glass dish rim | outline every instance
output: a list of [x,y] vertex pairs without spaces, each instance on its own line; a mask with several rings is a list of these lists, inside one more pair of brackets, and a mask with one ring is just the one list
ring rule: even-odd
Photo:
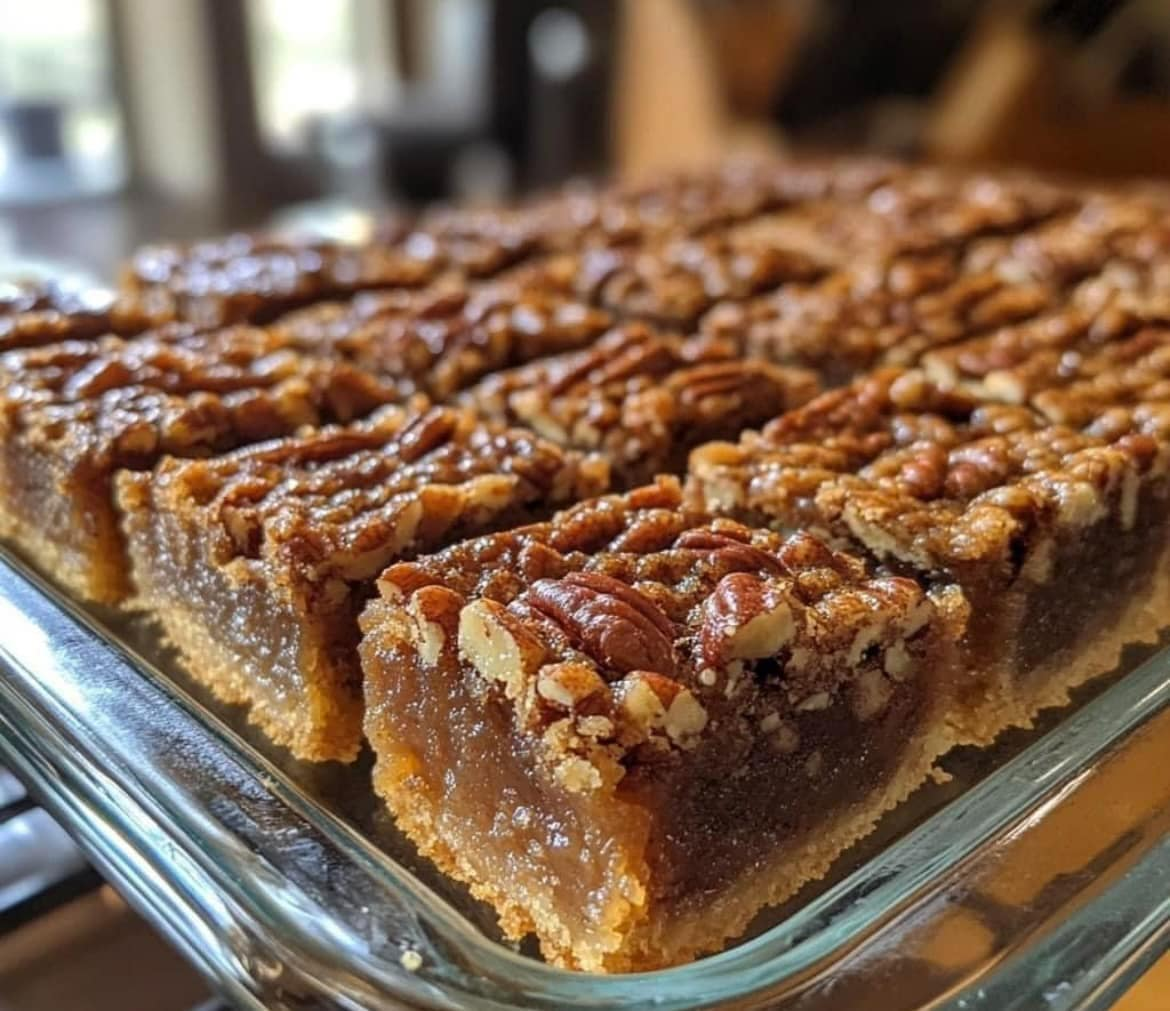
[[[310,798],[265,759],[205,711],[170,680],[127,652],[112,634],[5,551],[0,554],[0,616],[28,622],[26,646],[49,629],[77,625],[84,656],[67,659],[74,665],[101,655],[105,663],[126,665],[186,710],[240,763],[349,857],[380,878],[391,894],[426,924],[426,934],[458,953],[475,978],[500,981],[565,1007],[642,1006],[695,1006],[689,999],[701,991],[705,1006],[742,999],[805,973],[887,919],[921,889],[1064,789],[1085,769],[1170,703],[1170,649],[1160,652],[1017,756],[793,914],[757,937],[688,965],[646,973],[600,976],[555,968],[518,954],[482,934],[442,897]],[[302,902],[286,888],[258,878],[257,856],[241,849],[222,828],[168,804],[167,784],[158,784],[154,795],[137,790],[133,776],[107,762],[101,775],[165,834],[196,844],[222,872],[210,875],[211,886],[223,886],[227,876],[240,883],[227,897],[247,899],[243,911],[254,934],[277,926],[283,948],[293,939],[310,962],[357,974],[391,998],[439,1006],[454,997],[495,1007],[490,992],[452,989],[452,979],[429,975],[430,959],[417,972],[391,960],[374,961],[348,938],[305,918]],[[22,646],[19,636],[0,636],[0,664],[10,676],[0,679],[0,722],[25,712],[25,749],[33,750],[30,735],[39,734],[42,760],[71,737],[87,735],[52,692],[45,664],[66,661]],[[102,758],[91,740],[81,758]],[[126,811],[105,812],[116,821]],[[1117,952],[1118,963],[1132,951]]]

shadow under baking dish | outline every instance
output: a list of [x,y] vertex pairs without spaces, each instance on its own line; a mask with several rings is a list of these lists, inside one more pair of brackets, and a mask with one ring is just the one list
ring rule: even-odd
[[660,972],[601,978],[547,967],[528,948],[501,943],[492,912],[434,869],[402,838],[369,787],[370,755],[349,766],[298,763],[247,726],[241,710],[217,703],[186,675],[146,622],[115,614],[82,612],[10,556],[0,563],[0,757],[23,774],[112,879],[230,996],[244,1007],[842,1007],[1097,1007],[1170,943],[1170,773],[1170,650],[1131,650],[1117,672],[1080,690],[1072,707],[1046,713],[1033,731],[1009,733],[992,749],[960,749],[945,759],[946,781],[927,785],[883,820],[875,833],[843,855],[827,878],[759,917],[742,940],[723,954]]

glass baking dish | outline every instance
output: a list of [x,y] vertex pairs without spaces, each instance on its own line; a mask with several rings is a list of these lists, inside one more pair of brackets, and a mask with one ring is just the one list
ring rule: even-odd
[[209,701],[143,625],[119,616],[82,611],[7,553],[0,560],[0,761],[16,770],[119,888],[239,1007],[704,1008],[1092,1008],[1107,1006],[1170,942],[1170,650],[1129,654],[1118,673],[1100,681],[1033,731],[1012,733],[996,748],[949,755],[943,776],[885,819],[875,835],[843,857],[831,878],[765,918],[735,948],[684,967],[638,975],[599,977],[553,969],[494,935],[491,914],[413,855],[367,789],[368,756],[353,767],[299,765],[249,732],[237,712]]

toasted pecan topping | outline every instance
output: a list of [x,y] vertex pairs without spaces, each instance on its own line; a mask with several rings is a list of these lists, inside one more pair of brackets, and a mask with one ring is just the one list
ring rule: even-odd
[[119,295],[98,289],[76,289],[49,282],[24,281],[12,283],[0,282],[0,351],[68,341],[91,340],[106,335],[124,337],[133,336],[170,320],[165,313],[151,315],[138,299],[131,295]]
[[815,378],[805,370],[780,368],[761,361],[742,360],[728,343],[708,340],[684,340],[656,333],[642,324],[628,324],[609,332],[589,349],[542,360],[490,376],[459,399],[487,416],[529,427],[561,445],[604,453],[613,466],[617,484],[624,487],[651,479],[655,474],[683,469],[687,451],[705,439],[733,435],[813,396],[819,390]]
[[318,304],[285,316],[274,326],[288,341],[299,348],[338,354],[361,366],[439,398],[447,398],[491,371],[589,345],[613,324],[610,315],[546,287],[547,275],[539,270],[526,279],[474,284],[449,280],[419,292],[364,293],[347,302]]
[[[429,407],[424,401],[381,410],[362,423],[320,430],[209,460],[165,460],[158,468],[152,491],[158,508],[194,514],[211,531],[221,565],[238,557],[295,560],[296,571],[309,580],[333,577],[352,582],[370,580],[409,553],[450,543],[453,531],[488,530],[605,488],[606,470],[600,461],[583,459],[520,431],[487,425],[466,412],[450,407]],[[439,585],[440,580],[409,579],[397,568],[383,578],[383,586],[397,574],[405,580],[406,597],[424,587]]]
[[[901,685],[914,680],[925,641],[943,634],[943,622],[926,592],[910,579],[871,575],[863,561],[833,550],[809,533],[787,536],[682,508],[676,484],[665,480],[652,487],[579,504],[545,523],[480,537],[387,569],[381,580],[383,607],[409,607],[410,596],[439,585],[465,600],[460,637],[461,660],[479,681],[502,685],[520,733],[534,735],[563,786],[576,790],[598,790],[636,763],[657,761],[731,733],[761,740],[785,753],[799,749],[802,736],[793,721],[836,705],[848,706],[858,720],[875,719]],[[962,632],[958,607],[947,607],[947,635]],[[410,646],[421,657],[425,643]]]
[[[1084,370],[1091,378],[1070,382],[1067,375],[1054,374],[1051,387],[1033,396],[1031,404],[998,404],[933,381],[922,371],[880,370],[788,414],[734,446],[715,444],[692,453],[689,489],[695,502],[793,525],[814,524],[862,544],[873,556],[912,565],[925,577],[944,572],[973,584],[988,585],[1022,571],[1036,579],[1049,578],[1047,538],[1110,518],[1126,530],[1134,524],[1142,475],[1165,472],[1165,461],[1155,466],[1158,452],[1146,439],[1164,413],[1158,405],[1170,386],[1160,380],[1160,346],[1126,368],[1097,371],[1096,358],[1068,363],[1071,375]],[[1107,345],[1099,354],[1115,359],[1125,344]]]
[[208,327],[243,321],[266,322],[291,306],[371,288],[421,285],[435,276],[442,265],[442,257],[434,242],[425,236],[411,236],[396,244],[351,245],[319,241],[289,240],[235,234],[218,241],[189,245],[151,246],[138,251],[122,272],[122,288],[140,298],[153,311],[166,311],[184,320]]

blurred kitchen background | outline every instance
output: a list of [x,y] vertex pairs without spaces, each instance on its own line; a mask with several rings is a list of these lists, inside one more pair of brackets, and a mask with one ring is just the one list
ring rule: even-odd
[[[253,0],[0,0],[0,274],[72,271],[85,278],[109,278],[131,248],[158,237],[188,238],[272,223],[359,238],[371,212],[389,216],[430,200],[493,201],[583,175],[634,178],[739,152],[865,149],[960,163],[1010,162],[1092,177],[1170,176],[1170,4],[1167,0],[1003,2],[966,0]],[[210,997],[201,981],[115,896],[15,780],[0,771],[0,1008],[9,1011],[127,1008],[183,1011]],[[1163,961],[1123,1005],[1129,1011],[1170,1007],[1170,961]]]
[[403,208],[429,199],[491,200],[584,174],[637,176],[746,149],[866,149],[964,162],[1012,161],[1065,172],[1099,175],[1170,173],[1170,5],[1163,0],[1046,0],[1038,2],[807,0],[169,0],[0,0],[0,257],[41,256],[107,275],[132,246],[161,235],[182,238],[281,220],[342,234],[360,227],[350,208]]

